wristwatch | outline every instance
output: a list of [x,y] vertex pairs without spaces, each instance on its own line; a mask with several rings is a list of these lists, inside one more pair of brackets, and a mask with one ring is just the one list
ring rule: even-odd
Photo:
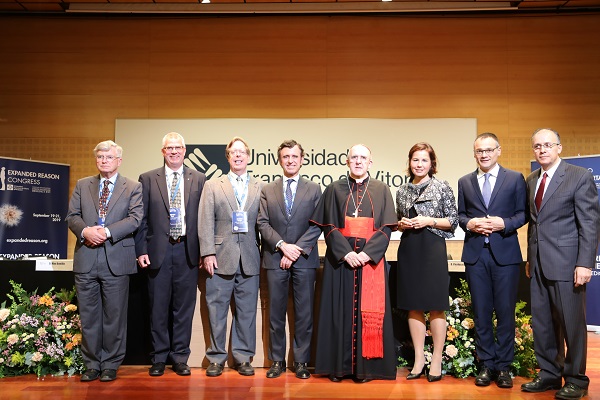
[[278,241],[275,247],[276,250],[280,250],[280,249],[284,242],[285,241],[282,240]]

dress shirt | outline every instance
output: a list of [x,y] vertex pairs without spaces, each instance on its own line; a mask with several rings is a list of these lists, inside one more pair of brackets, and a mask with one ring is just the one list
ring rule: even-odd
[[178,179],[180,179],[180,183],[178,188],[181,198],[181,202],[180,213],[182,225],[182,235],[185,235],[186,230],[185,215],[184,187],[185,178],[182,165],[179,169],[175,171],[171,169],[167,166],[165,166],[165,172],[168,194],[169,192],[169,204],[174,197],[171,192],[171,188],[173,176],[174,171],[178,173]]

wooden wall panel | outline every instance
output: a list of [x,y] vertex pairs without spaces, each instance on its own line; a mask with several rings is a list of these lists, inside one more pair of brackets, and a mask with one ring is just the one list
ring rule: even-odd
[[[48,160],[53,149],[47,143],[73,143],[62,162],[88,160],[89,150],[96,142],[113,135],[115,118],[223,118],[231,117],[294,118],[332,117],[399,118],[476,117],[479,131],[492,131],[499,135],[504,150],[500,160],[505,166],[527,173],[532,155],[528,138],[536,127],[547,126],[560,130],[564,144],[564,155],[600,153],[598,137],[600,122],[600,56],[596,48],[600,40],[600,17],[596,14],[587,15],[430,17],[418,16],[259,16],[77,17],[0,16],[0,66],[0,136],[3,140],[0,155]],[[94,161],[89,158],[89,169],[73,171],[73,176],[94,173]],[[474,160],[461,160],[469,169],[475,167]],[[45,143],[42,147],[31,146],[31,142]],[[79,144],[73,138],[81,138],[86,142]],[[408,149],[397,149],[403,155]]]

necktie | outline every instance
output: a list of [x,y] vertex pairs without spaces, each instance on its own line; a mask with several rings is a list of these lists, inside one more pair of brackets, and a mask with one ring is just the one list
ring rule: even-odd
[[[174,171],[172,178],[170,194],[171,192],[171,202],[170,207],[175,208],[180,210],[181,206],[181,196],[178,185],[178,173]],[[181,217],[179,217],[176,223],[170,226],[170,236],[174,238],[180,237],[182,233],[182,226]]]
[[491,173],[486,173],[484,174],[485,180],[483,184],[482,191],[483,198],[486,206],[488,208],[491,197],[491,185],[489,180],[490,174]]
[[286,209],[288,216],[291,215],[292,206],[293,202],[293,196],[292,192],[291,185],[294,181],[294,179],[288,179],[287,183],[287,187],[285,193]]
[[547,173],[544,173],[543,176],[542,180],[536,193],[535,200],[536,210],[537,208],[538,212],[541,206],[544,193],[545,185],[546,181]]
[[110,193],[109,188],[110,181],[108,179],[104,180],[103,188],[100,196],[99,207],[99,216],[101,221],[104,221],[107,213],[107,206],[109,194]]

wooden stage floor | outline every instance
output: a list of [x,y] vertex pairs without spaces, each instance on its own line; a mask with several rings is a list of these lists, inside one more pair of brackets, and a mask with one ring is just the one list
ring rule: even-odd
[[[474,378],[458,379],[447,376],[439,382],[430,383],[424,378],[411,381],[404,380],[409,370],[405,368],[399,369],[397,381],[373,381],[361,385],[348,380],[338,383],[330,382],[327,377],[312,377],[307,380],[298,380],[290,370],[279,378],[269,379],[265,377],[266,369],[258,368],[254,377],[243,377],[227,367],[221,377],[207,378],[203,368],[193,368],[191,377],[179,377],[169,368],[162,377],[149,377],[145,366],[122,366],[116,381],[105,383],[99,382],[81,383],[78,377],[47,377],[39,379],[33,375],[0,379],[0,400],[109,400],[132,399],[157,400],[212,399],[216,400],[317,399],[519,399],[532,400],[553,399],[555,391],[536,394],[520,392],[520,385],[529,379],[516,377],[513,389],[500,389],[493,385],[483,388],[474,386]],[[588,375],[592,381],[587,399],[600,400],[600,335],[588,332]]]

